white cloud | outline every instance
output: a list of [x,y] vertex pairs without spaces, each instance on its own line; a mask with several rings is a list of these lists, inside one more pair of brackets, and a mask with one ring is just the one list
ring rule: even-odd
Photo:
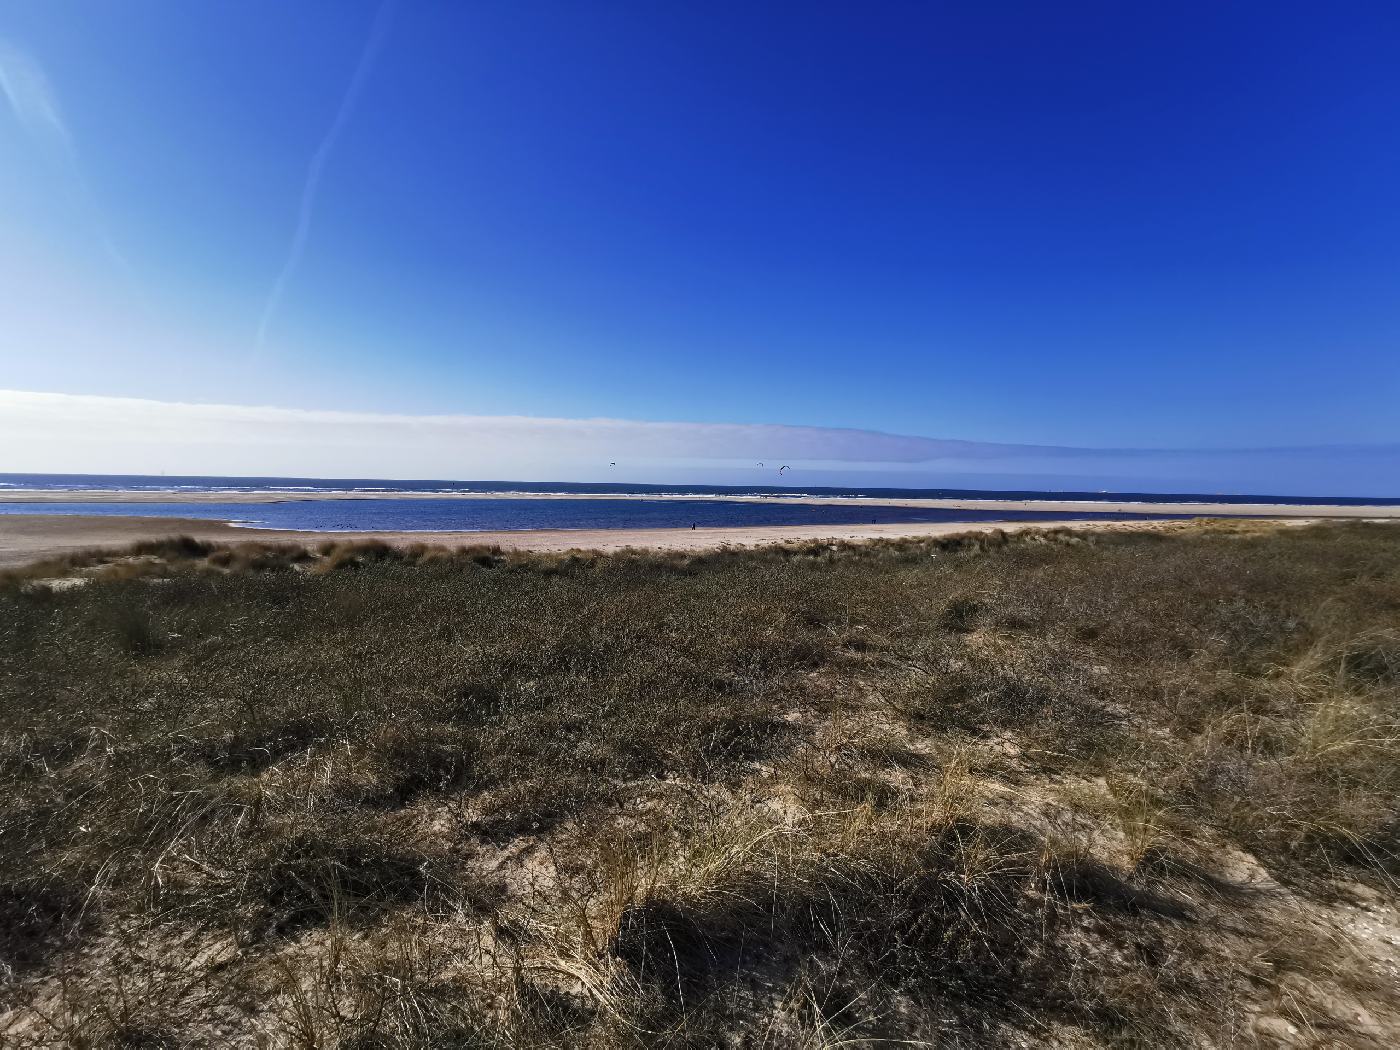
[[256,335],[256,347],[264,346],[268,328],[292,275],[300,262],[309,234],[312,213],[325,165],[344,127],[348,123],[388,28],[392,8],[389,0],[385,0],[378,10],[348,86],[328,131],[322,139],[309,164],[300,199],[296,226],[286,257],[266,300]]
[[327,471],[344,476],[503,476],[510,471],[580,470],[597,477],[599,468],[616,461],[630,473],[641,465],[696,464],[754,466],[759,460],[774,465],[906,464],[1037,454],[1044,450],[904,436],[869,431],[797,426],[489,416],[388,414],[180,403],[125,398],[0,391],[0,444],[19,453],[11,457],[11,470],[95,472],[164,470],[183,473],[215,472],[308,474]]
[[1400,449],[1395,446],[1277,450],[1170,450],[1082,449],[974,442],[811,426],[452,415],[414,415],[182,403],[128,398],[0,391],[0,471],[41,473],[108,473],[387,478],[753,482],[791,464],[786,484],[842,484],[881,475],[883,484],[995,486],[998,478],[1020,477],[1016,485],[1054,487],[1073,476],[1073,487],[1210,492],[1400,496]]
[[82,171],[75,142],[63,117],[52,84],[38,61],[8,41],[0,39],[0,93],[4,94],[16,119],[37,142],[57,154],[49,158],[71,181],[71,192],[76,194],[80,208],[90,214],[95,233],[102,250],[117,267],[138,301],[143,301],[131,264],[114,242],[97,198]]
[[68,129],[61,115],[55,95],[41,66],[29,55],[5,40],[0,40],[0,90],[5,96],[14,115],[29,132],[37,137],[57,142],[71,152],[72,144]]

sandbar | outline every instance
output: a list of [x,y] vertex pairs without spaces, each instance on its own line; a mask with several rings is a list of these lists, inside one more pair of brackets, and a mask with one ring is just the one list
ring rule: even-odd
[[210,491],[93,489],[56,491],[31,489],[2,489],[0,503],[213,503],[258,504],[331,500],[393,499],[398,500],[447,499],[486,500],[513,499],[642,501],[646,502],[693,501],[748,503],[921,508],[949,510],[996,510],[1049,513],[1145,513],[1188,516],[1236,516],[1281,518],[1400,518],[1400,505],[1375,505],[1200,502],[1163,502],[1108,500],[880,497],[785,494],[768,495],[587,493],[392,491],[332,490],[309,492],[283,492],[228,490]]

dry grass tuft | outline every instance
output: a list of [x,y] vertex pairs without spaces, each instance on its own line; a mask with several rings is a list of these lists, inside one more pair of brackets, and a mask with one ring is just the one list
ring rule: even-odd
[[954,1045],[1269,1045],[1270,1040],[1381,1047],[1400,1040],[1393,947],[1400,918],[1400,530],[1358,523],[1282,530],[1224,523],[1160,534],[1043,532],[704,552],[541,555],[372,543],[219,546],[183,539],[63,558],[0,578],[0,1041],[16,1046],[824,1046],[880,1041]]

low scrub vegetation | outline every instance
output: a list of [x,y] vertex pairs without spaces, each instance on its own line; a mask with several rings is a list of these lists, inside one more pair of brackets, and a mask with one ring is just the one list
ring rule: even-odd
[[1235,522],[1157,533],[1042,533],[666,554],[542,555],[373,544],[215,546],[186,539],[73,556],[0,579],[0,1043],[21,1046],[543,1047],[937,1045],[1391,1046],[1400,1040],[1400,528],[1363,524],[1279,528]]

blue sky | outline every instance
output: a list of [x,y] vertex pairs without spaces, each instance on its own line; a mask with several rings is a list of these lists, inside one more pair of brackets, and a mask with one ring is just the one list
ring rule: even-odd
[[[1121,449],[1400,444],[1400,7],[1393,4],[821,4],[91,2],[0,3],[0,292],[0,386],[11,390],[397,415],[525,416],[847,428],[983,442]],[[1333,468],[1160,472],[1161,482],[1358,484],[1350,452]],[[34,451],[13,469],[81,469],[82,444],[53,459]],[[826,472],[882,470],[877,459],[827,461]],[[926,482],[960,467],[887,465]],[[1376,481],[1378,494],[1400,494],[1400,473]],[[1368,477],[1400,460],[1368,458]],[[271,458],[247,472],[296,467]]]

